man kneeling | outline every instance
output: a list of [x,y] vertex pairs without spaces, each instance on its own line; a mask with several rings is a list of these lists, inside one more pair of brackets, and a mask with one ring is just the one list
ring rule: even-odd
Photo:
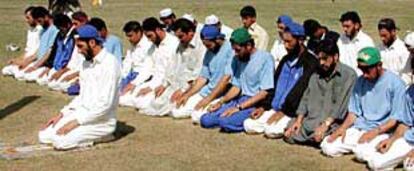
[[87,25],[78,28],[78,37],[76,40],[76,45],[81,53],[85,56],[85,60],[80,71],[80,84],[82,88],[79,95],[68,105],[64,107],[59,115],[49,120],[39,133],[39,141],[42,143],[52,144],[57,149],[64,150],[91,145],[95,142],[111,136],[116,127],[116,118],[115,113],[119,97],[118,93],[121,74],[120,65],[115,56],[114,56],[102,48],[102,40],[93,26]]

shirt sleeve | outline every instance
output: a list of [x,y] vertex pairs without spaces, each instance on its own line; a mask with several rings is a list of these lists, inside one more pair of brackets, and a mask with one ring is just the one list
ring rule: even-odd
[[[353,73],[348,78],[345,83],[340,87],[344,87],[340,91],[336,91],[335,87],[334,86],[334,91],[332,95],[336,98],[335,103],[332,104],[331,109],[332,113],[331,114],[334,119],[338,119],[340,120],[345,119],[346,114],[349,103],[356,80],[357,77],[355,72],[351,72]],[[340,96],[337,96],[337,92],[339,95]]]
[[272,58],[269,53],[268,59],[265,62],[261,72],[260,90],[266,90],[273,89],[274,87],[274,65],[273,58]]
[[401,122],[408,126],[414,126],[414,117],[413,119],[414,113],[414,87],[412,84],[407,90],[405,95],[404,106],[403,111],[404,109],[403,115],[402,115],[397,119]]
[[102,76],[97,83],[98,83],[100,93],[98,93],[100,96],[95,98],[100,99],[92,103],[82,104],[82,107],[75,113],[75,117],[81,126],[98,120],[106,116],[113,105],[117,100],[116,98],[119,92],[118,84],[120,83],[120,75],[121,77],[120,69],[117,64],[113,64],[111,68],[108,68],[103,71]]
[[300,101],[299,106],[296,113],[299,115],[300,114],[306,115],[308,112],[308,101],[310,97],[309,98],[310,94],[310,88],[308,87],[305,91],[305,92],[301,100]]
[[212,76],[211,75],[209,71],[208,66],[209,59],[207,54],[208,54],[207,52],[206,55],[204,57],[203,62],[200,73],[200,76],[206,79],[208,79]]
[[405,85],[403,81],[402,80],[393,81],[395,82],[393,89],[393,95],[391,101],[392,105],[391,114],[391,118],[398,120],[403,116],[404,116],[404,112],[405,96]]
[[353,113],[358,116],[361,116],[362,114],[360,98],[358,92],[360,91],[361,85],[360,86],[362,79],[361,81],[361,76],[357,81],[352,91],[352,92],[349,103],[348,107],[348,111]]

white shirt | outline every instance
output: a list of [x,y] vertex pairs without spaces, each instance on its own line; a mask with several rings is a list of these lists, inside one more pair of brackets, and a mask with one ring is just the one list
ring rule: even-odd
[[152,76],[152,80],[155,84],[151,84],[153,90],[154,89],[158,86],[163,84],[164,85],[166,84],[165,77],[167,72],[171,72],[166,69],[168,68],[174,64],[174,58],[179,42],[178,38],[168,33],[167,33],[165,37],[160,43],[158,46],[154,44],[152,44],[148,52],[149,55],[154,65],[151,72]]
[[80,70],[85,59],[83,55],[82,54],[78,52],[78,49],[76,45],[75,45],[70,59],[67,66],[70,70],[77,71],[79,71]]
[[410,64],[408,63],[410,55],[410,54],[406,47],[404,42],[401,39],[397,38],[390,47],[388,47],[381,43],[378,48],[379,48],[383,65],[383,67],[393,72],[402,77],[404,74],[411,73],[410,68]]
[[276,39],[275,40],[275,41],[270,52],[272,55],[274,59],[275,63],[275,69],[276,69],[279,63],[282,59],[287,53],[287,51],[284,45],[283,41]]
[[27,40],[26,44],[24,57],[29,57],[36,54],[37,51],[39,47],[40,43],[40,33],[41,33],[43,28],[42,27],[41,25],[37,25],[36,27],[31,27],[27,32]]
[[205,25],[201,23],[197,23],[196,28],[196,33],[200,33],[202,29],[204,26]]
[[351,40],[345,34],[341,34],[339,39],[338,40],[337,44],[339,49],[340,55],[340,62],[344,63],[352,68],[360,75],[362,74],[360,70],[357,67],[357,55],[360,50],[366,47],[375,47],[373,40],[365,33],[360,30],[355,37]]
[[230,40],[231,35],[233,31],[234,30],[226,25],[222,24],[221,27],[220,32],[225,35],[225,39],[228,40]]
[[187,46],[181,43],[179,45],[177,49],[176,54],[174,58],[174,65],[171,65],[167,72],[166,79],[167,83],[174,89],[186,89],[189,81],[194,80],[198,77],[201,70],[203,59],[206,52],[206,48],[202,42],[199,34],[194,34],[194,36]]
[[266,50],[268,45],[269,39],[268,33],[260,26],[256,23],[254,23],[249,27],[248,31],[251,35],[254,40],[256,48],[263,50]]
[[116,109],[118,105],[119,95],[119,86],[121,79],[121,67],[116,57],[110,53],[106,49],[102,49],[94,58],[92,62],[84,61],[81,69],[79,78],[81,87],[79,96],[75,97],[70,104],[64,107],[61,112],[65,115],[68,110],[73,110],[77,121],[81,125],[83,125],[106,122],[116,122]]
[[[126,77],[130,71],[138,72],[139,73],[137,79],[136,77],[137,82],[141,80],[140,84],[141,83],[146,80],[151,76],[151,69],[153,65],[151,59],[148,55],[148,51],[152,44],[144,35],[141,39],[135,46],[131,46],[126,52],[125,58],[124,58],[122,66],[122,77]],[[132,83],[136,81],[134,80]]]

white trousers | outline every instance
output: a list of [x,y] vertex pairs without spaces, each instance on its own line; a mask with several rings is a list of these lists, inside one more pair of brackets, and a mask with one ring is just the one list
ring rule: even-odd
[[[149,101],[150,102],[141,108],[141,109],[144,114],[152,116],[165,116],[170,114],[173,108],[176,104],[175,103],[171,103],[170,99],[175,90],[171,87],[167,87],[165,91],[163,92],[161,96],[157,97],[156,98],[154,92],[148,94],[150,95],[146,97]],[[145,102],[140,101],[136,101],[136,105],[139,105],[139,103],[143,103]],[[137,99],[140,100],[142,99]]]
[[155,97],[154,91],[152,91],[149,93],[145,95],[141,96],[137,96],[140,90],[144,88],[149,87],[153,84],[151,81],[149,81],[137,86],[133,89],[135,90],[130,91],[123,95],[119,97],[119,103],[121,106],[134,107],[138,109],[141,109],[148,106],[152,98]]
[[195,124],[200,124],[200,120],[202,116],[208,112],[208,110],[207,110],[210,106],[211,105],[212,105],[218,102],[219,100],[220,99],[216,99],[214,100],[207,105],[204,109],[198,110],[197,111],[195,110],[192,111],[191,116],[192,122]]
[[342,142],[342,136],[337,138],[334,142],[330,143],[327,141],[330,136],[325,137],[321,144],[322,152],[328,156],[333,157],[338,157],[344,154],[353,152],[358,160],[363,161],[368,161],[372,158],[372,154],[376,151],[376,147],[379,142],[388,138],[390,136],[387,134],[383,134],[379,135],[372,140],[368,143],[358,144],[358,141],[360,138],[366,131],[354,128],[347,128],[345,138]]
[[289,123],[292,118],[289,117],[285,115],[278,121],[271,124],[267,124],[268,119],[276,112],[273,110],[268,110],[270,111],[266,111],[257,119],[255,119],[249,118],[244,121],[244,128],[247,133],[265,133],[266,137],[271,138],[275,138],[279,137],[284,134],[285,129],[287,128]]
[[33,82],[38,81],[36,80],[40,78],[40,74],[41,74],[48,68],[44,67],[40,67],[33,71],[28,73],[24,73],[23,78],[23,80],[30,82]]
[[115,119],[102,123],[93,124],[87,125],[82,125],[74,129],[65,135],[57,135],[56,132],[68,122],[75,119],[74,114],[75,111],[71,111],[63,115],[65,116],[53,127],[52,125],[43,130],[39,131],[38,137],[40,143],[51,144],[57,149],[65,150],[74,148],[78,147],[91,146],[94,142],[101,141],[105,138],[111,136],[115,130],[116,126],[116,121]]
[[63,79],[67,76],[76,72],[78,71],[70,70],[61,75],[61,77],[59,79],[48,82],[48,87],[53,90],[57,91],[61,91],[66,92],[69,87],[75,82],[76,82],[77,79],[75,78],[69,81],[63,81]]
[[[398,138],[392,145],[386,153],[381,153],[377,151],[373,152],[371,156],[372,156],[368,161],[368,165],[370,169],[375,170],[392,170],[401,163],[403,162],[407,155],[413,148],[414,150],[414,146],[410,144],[403,138]],[[409,168],[405,169],[408,170]]]
[[15,71],[13,72],[15,72],[14,75],[15,78],[20,81],[25,81],[25,77],[26,73],[25,72],[26,70],[36,64],[34,63],[36,62],[33,62],[31,63],[25,68]]
[[19,70],[19,69],[17,65],[9,65],[5,66],[2,70],[2,74],[6,76],[14,76],[16,72],[17,73]]
[[190,97],[186,103],[186,104],[178,108],[175,106],[174,105],[171,111],[171,114],[173,118],[186,118],[190,117],[193,112],[194,112],[194,107],[198,104],[196,103],[200,102],[203,98],[204,97],[197,93]]
[[55,69],[50,69],[47,73],[37,78],[36,81],[39,85],[44,86],[48,85],[49,81],[49,80],[52,76],[53,74],[57,72]]

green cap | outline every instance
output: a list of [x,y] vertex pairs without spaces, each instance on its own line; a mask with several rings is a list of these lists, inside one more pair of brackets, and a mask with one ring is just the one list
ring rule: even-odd
[[239,28],[235,30],[234,30],[231,35],[231,39],[230,37],[231,42],[238,44],[242,44],[248,42],[250,39],[251,41],[251,36],[248,32],[246,28]]
[[380,53],[377,48],[371,47],[367,47],[362,49],[358,52],[358,54],[357,61],[360,62],[364,63],[370,66],[371,65],[377,64],[377,63],[381,62],[381,58]]

